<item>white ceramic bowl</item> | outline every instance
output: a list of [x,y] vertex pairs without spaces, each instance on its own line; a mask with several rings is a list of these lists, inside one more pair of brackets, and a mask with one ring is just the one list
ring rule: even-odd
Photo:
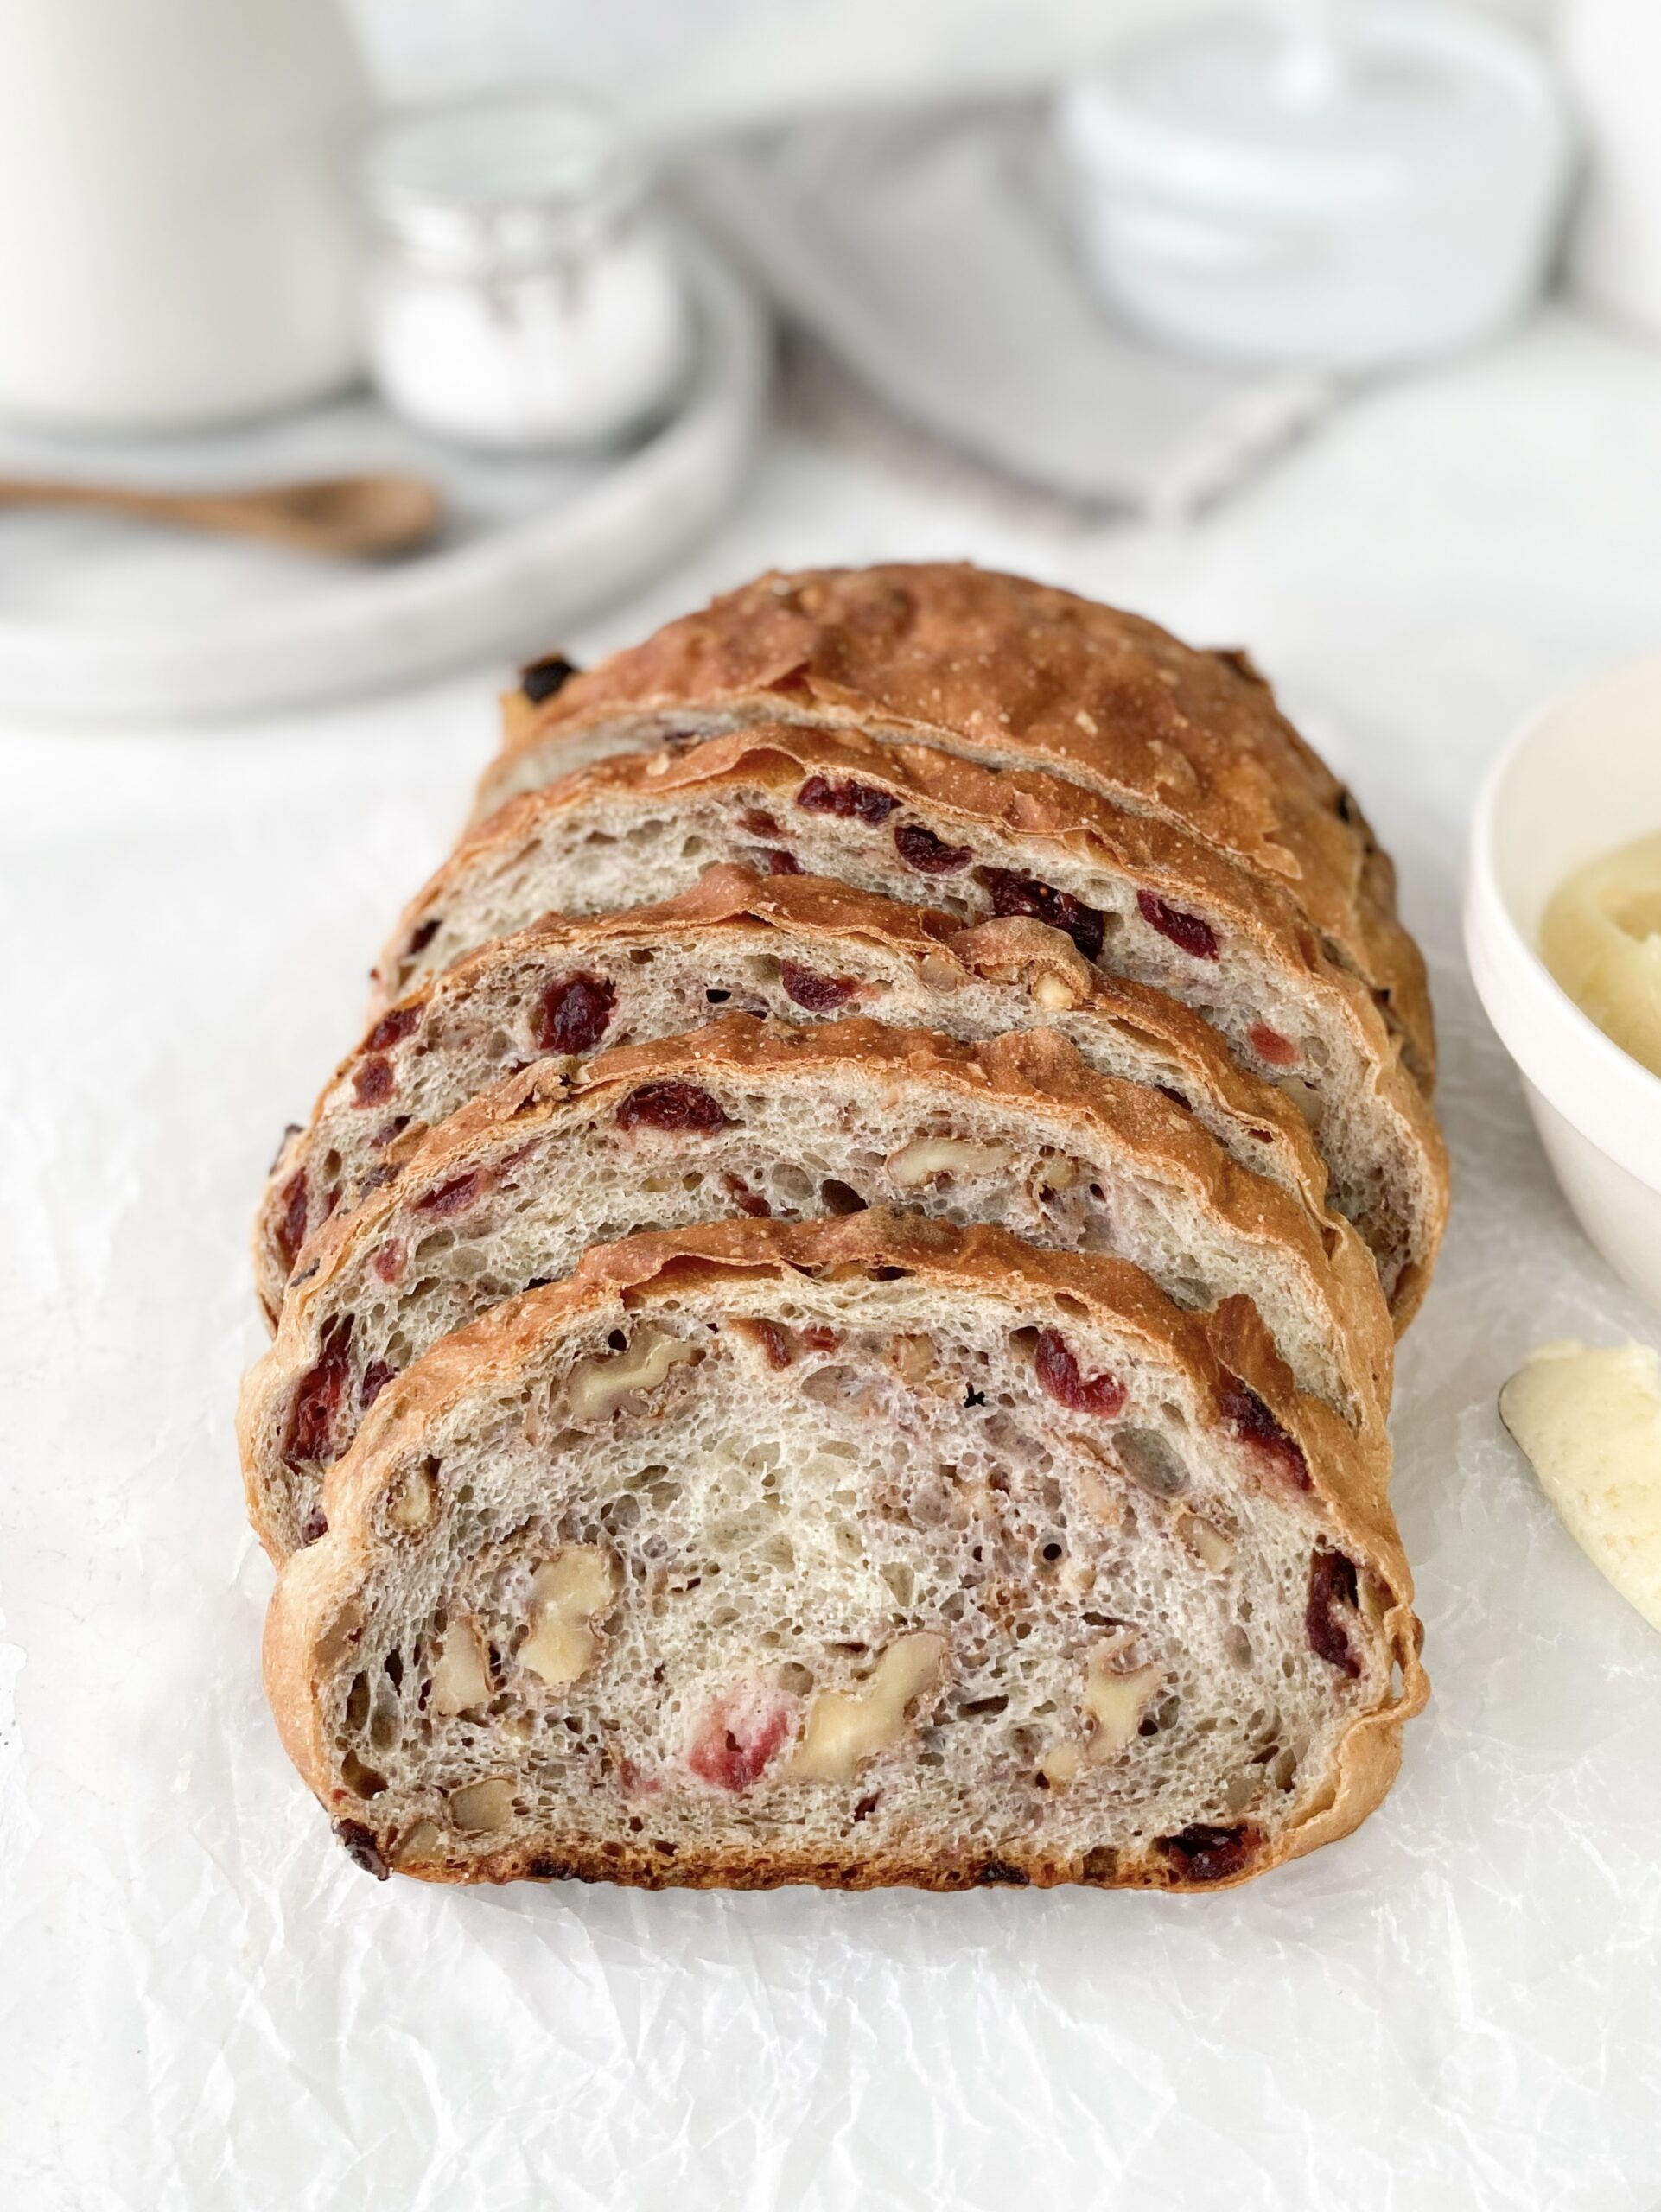
[[1661,657],[1628,666],[1554,703],[1527,725],[1492,771],[1480,800],[1472,834],[1465,910],[1465,944],[1483,1007],[1523,1076],[1528,1103],[1558,1180],[1588,1236],[1622,1280],[1661,1309],[1661,1081],[1601,1033],[1550,976],[1537,950],[1542,914],[1551,894],[1573,871],[1601,855],[1661,829]]

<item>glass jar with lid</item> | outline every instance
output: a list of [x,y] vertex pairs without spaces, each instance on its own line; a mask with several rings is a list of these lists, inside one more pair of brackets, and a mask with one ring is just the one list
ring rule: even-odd
[[577,95],[546,92],[409,116],[384,128],[366,154],[363,175],[375,243],[369,296],[369,355],[386,403],[417,426],[474,446],[503,449],[597,447],[619,440],[668,406],[690,364],[693,334],[687,290],[672,243],[650,207],[648,166],[601,110]]

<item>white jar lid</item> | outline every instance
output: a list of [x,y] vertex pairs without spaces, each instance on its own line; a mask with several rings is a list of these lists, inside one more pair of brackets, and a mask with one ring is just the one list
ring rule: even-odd
[[1562,155],[1564,130],[1543,60],[1522,38],[1471,13],[1414,0],[1364,0],[1319,12],[1194,18],[1128,40],[1093,74],[1063,93],[1057,119],[1068,155],[1105,183],[1139,186],[1187,205],[1332,215],[1455,191],[1480,177],[1491,190],[1511,175],[1528,185]]
[[363,159],[362,174],[367,207],[383,230],[415,254],[447,264],[534,262],[601,232],[642,197],[647,181],[646,164],[603,108],[576,93],[540,92],[531,95],[491,99],[398,118],[379,130]]

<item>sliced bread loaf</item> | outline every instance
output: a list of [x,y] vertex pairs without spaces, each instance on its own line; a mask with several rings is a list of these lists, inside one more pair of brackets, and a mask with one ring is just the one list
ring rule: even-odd
[[328,1532],[283,1566],[266,1628],[266,1688],[289,1751],[359,1865],[442,1882],[576,1878],[661,1885],[1091,1884],[1188,1890],[1231,1885],[1347,1833],[1379,1802],[1397,1767],[1402,1726],[1425,1699],[1408,1570],[1384,1501],[1384,1472],[1326,1408],[1295,1393],[1249,1306],[1185,1316],[1123,1262],[1038,1253],[1004,1233],[869,1216],[805,1227],[758,1221],[631,1241],[591,1253],[574,1280],[497,1307],[384,1391],[352,1452],[329,1478]]
[[711,741],[677,757],[665,751],[605,761],[511,804],[467,840],[406,910],[376,972],[386,1004],[481,944],[551,912],[601,912],[687,889],[712,860],[832,875],[859,888],[948,910],[966,921],[1025,915],[1062,929],[1095,966],[1168,992],[1219,1028],[1244,1067],[1291,1091],[1308,1109],[1332,1178],[1332,1198],[1379,1255],[1387,1296],[1404,1319],[1423,1294],[1446,1208],[1446,1160],[1430,1108],[1406,1074],[1367,988],[1327,958],[1294,902],[1182,832],[1041,775],[992,772],[932,749],[775,728]]
[[802,1217],[898,1205],[964,1224],[997,1222],[1040,1245],[1115,1252],[1133,1262],[1185,1308],[1249,1295],[1299,1384],[1334,1408],[1366,1450],[1383,1456],[1394,1344],[1374,1269],[1352,1229],[1316,1218],[1277,1185],[1237,1166],[1187,1113],[1154,1090],[1096,1072],[1054,1032],[1034,1031],[973,1046],[858,1019],[799,1030],[739,1014],[690,1033],[601,1055],[572,1079],[546,1061],[496,1087],[440,1125],[396,1179],[323,1229],[290,1287],[276,1340],[245,1385],[240,1430],[251,1513],[264,1541],[279,1557],[314,1532],[322,1471],[347,1448],[366,1408],[435,1341],[499,1300],[571,1272],[589,1243],[731,1216]]
[[956,563],[767,575],[560,684],[550,663],[538,664],[505,702],[507,741],[480,786],[480,817],[511,798],[614,753],[775,721],[922,741],[994,767],[1041,767],[1189,830],[1299,899],[1332,958],[1364,976],[1401,1037],[1407,1066],[1429,1086],[1434,1074],[1434,1033],[1422,959],[1397,917],[1393,872],[1352,796],[1276,709],[1271,692],[1243,654],[1194,652],[1152,623],[1052,588]]
[[1066,936],[1032,919],[1014,918],[965,928],[956,918],[807,876],[759,877],[745,868],[716,866],[690,891],[665,904],[589,919],[555,919],[486,946],[404,998],[381,1016],[326,1087],[307,1126],[289,1130],[267,1185],[255,1229],[255,1275],[262,1306],[272,1326],[307,1233],[388,1180],[434,1125],[501,1078],[550,1054],[573,1064],[595,1051],[690,1030],[721,1009],[776,1015],[795,1023],[860,1014],[968,1040],[986,1039],[1044,1023],[1057,1029],[1098,1070],[1155,1087],[1185,1106],[1234,1159],[1276,1180],[1317,1215],[1325,1215],[1326,1174],[1302,1116],[1289,1098],[1238,1069],[1215,1031],[1170,996],[1092,968]]

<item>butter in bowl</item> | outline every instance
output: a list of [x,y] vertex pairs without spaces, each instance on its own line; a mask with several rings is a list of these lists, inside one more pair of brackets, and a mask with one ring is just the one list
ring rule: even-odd
[[1522,1076],[1527,1102],[1556,1178],[1587,1235],[1616,1274],[1661,1311],[1661,657],[1628,666],[1555,702],[1529,723],[1494,767],[1480,801],[1472,833],[1465,907],[1466,951],[1484,1008]]
[[1541,952],[1554,978],[1601,1031],[1652,1073],[1661,1076],[1661,833],[1622,846],[1575,872],[1557,889],[1546,907],[1541,931]]

